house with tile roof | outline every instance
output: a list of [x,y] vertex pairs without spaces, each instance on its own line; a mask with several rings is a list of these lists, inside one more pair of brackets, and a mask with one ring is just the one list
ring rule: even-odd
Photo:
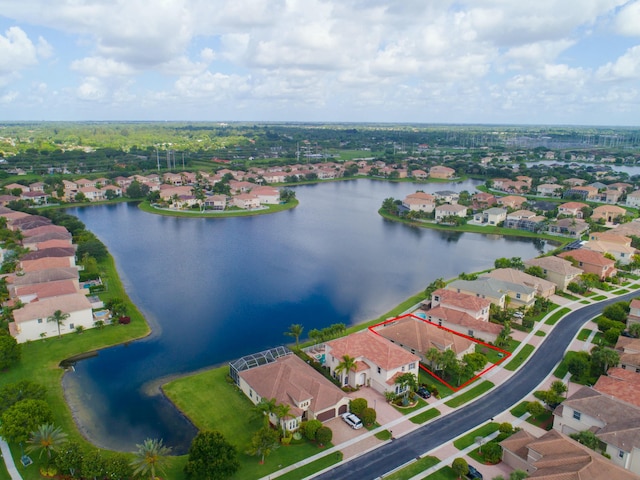
[[433,178],[444,179],[449,179],[455,176],[455,170],[451,168],[439,165],[430,168],[429,173],[429,177]]
[[640,190],[636,190],[631,193],[628,194],[626,200],[626,205],[636,208],[640,207]]
[[493,207],[474,214],[474,222],[485,225],[497,225],[506,220],[507,212],[507,208]]
[[[620,359],[617,367],[628,370],[635,373],[640,373],[640,339],[620,336],[617,341],[615,349],[619,354]],[[637,302],[639,300],[633,300]]]
[[38,301],[44,298],[54,297],[76,293],[85,293],[79,291],[78,282],[71,279],[47,282],[21,286],[17,285],[11,285],[8,290],[10,298],[19,300],[24,304],[30,303],[34,301]]
[[574,267],[571,262],[554,256],[544,256],[546,257],[535,258],[524,261],[524,263],[527,267],[536,266],[541,268],[546,279],[554,283],[558,289],[563,291],[567,289],[568,284],[575,280],[583,272],[578,268]]
[[548,234],[567,236],[573,238],[579,238],[589,230],[589,225],[586,221],[576,218],[561,218],[548,224]]
[[[299,427],[300,422],[315,419],[326,421],[348,411],[349,398],[344,392],[309,365],[294,354],[279,356],[275,361],[244,370],[238,373],[237,385],[250,400],[253,404],[257,404],[263,399],[267,400],[275,399],[277,404],[289,405],[291,417],[282,419],[285,428],[290,431],[295,430]],[[277,426],[279,421],[276,415],[272,414],[269,419],[272,424]]]
[[466,353],[473,353],[475,349],[475,342],[456,334],[429,321],[412,315],[408,315],[381,324],[374,327],[374,331],[391,342],[420,357],[421,362],[430,363],[425,356],[430,349],[435,348],[441,353],[447,350],[453,351],[460,360]]
[[515,470],[521,470],[528,473],[528,478],[539,480],[640,480],[638,475],[622,468],[603,456],[556,430],[551,430],[538,438],[523,428],[500,443],[503,449],[502,459],[505,464]]
[[436,201],[433,195],[422,192],[418,192],[411,194],[407,195],[402,202],[402,206],[410,211],[420,211],[428,213],[433,212],[436,206]]
[[[419,365],[419,357],[385,339],[379,335],[368,330],[364,330],[325,343],[325,364],[334,378],[339,379],[342,385],[354,387],[369,386],[380,393],[391,392],[398,394],[405,392],[400,385],[395,384],[396,378],[405,373],[413,373],[417,378]],[[345,355],[356,359],[356,371],[343,372],[336,370]]]
[[604,254],[610,254],[615,258],[616,262],[620,262],[620,264],[625,265],[631,263],[633,256],[637,254],[637,250],[629,245],[625,245],[617,242],[611,242],[591,240],[582,244],[582,248],[583,248]]
[[75,264],[75,260],[70,257],[46,257],[33,260],[21,260],[19,264],[19,271],[26,273],[33,272],[39,270],[43,270],[57,268],[62,268],[73,267]]
[[[608,370],[606,375],[601,375],[593,386],[595,390],[603,394],[608,395],[622,401],[636,406],[640,408],[640,376],[635,370],[619,367],[613,367]],[[626,355],[637,355],[637,350],[636,353]],[[628,339],[631,340],[639,340],[637,339]]]
[[39,340],[45,336],[50,337],[58,335],[58,327],[56,322],[48,322],[47,318],[53,315],[55,311],[59,310],[70,315],[60,327],[60,334],[73,333],[78,326],[88,329],[94,327],[94,321],[90,302],[85,295],[77,293],[46,298],[25,305],[21,308],[12,311],[14,321],[9,324],[10,334],[15,337],[19,344],[31,340]]
[[602,393],[591,387],[582,387],[567,399],[554,410],[553,429],[567,435],[587,430],[592,431],[598,439],[606,445],[605,451],[616,465],[640,475],[640,407],[607,394]]
[[[580,269],[585,273],[592,273],[597,275],[602,280],[616,274],[615,261],[605,257],[602,253],[597,252],[583,248],[574,250],[564,251],[556,256],[572,261],[576,267]],[[573,260],[568,259],[569,256]]]
[[510,306],[515,307],[523,306],[530,307],[535,301],[536,290],[529,286],[489,277],[481,277],[475,280],[456,280],[448,284],[446,289],[468,294],[475,295],[481,298],[490,300],[494,304],[501,308],[504,308],[507,295],[510,299]]
[[509,268],[499,268],[482,275],[481,277],[487,277],[527,286],[535,289],[536,295],[544,298],[548,298],[555,293],[556,285],[551,281],[528,274],[520,270]]
[[627,320],[627,325],[629,326],[634,323],[640,323],[640,299],[633,299],[630,303],[630,309],[629,314]]
[[594,221],[603,220],[607,223],[619,223],[618,218],[627,215],[627,210],[621,207],[614,205],[603,205],[593,209],[593,212],[590,218]]
[[445,222],[451,217],[456,217],[465,218],[467,213],[467,207],[462,205],[454,204],[444,204],[435,207],[435,220],[440,223]]
[[581,219],[583,218],[583,213],[582,209],[589,206],[587,204],[579,202],[567,202],[558,206],[558,215],[566,215],[575,217]]
[[18,275],[19,274],[13,274],[6,277],[8,286],[19,286],[36,284],[60,280],[73,279],[78,285],[79,290],[79,276],[77,268],[53,268],[51,269],[39,270]]
[[565,187],[561,185],[557,184],[539,184],[536,189],[538,195],[547,196],[551,196],[553,197],[560,196]]
[[497,197],[497,204],[505,208],[521,209],[523,205],[527,200],[525,197],[513,195],[508,195],[503,197]]

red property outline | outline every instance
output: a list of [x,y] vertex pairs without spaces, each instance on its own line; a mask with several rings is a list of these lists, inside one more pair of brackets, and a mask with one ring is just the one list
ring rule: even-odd
[[491,365],[458,387],[454,387],[430,370],[420,362],[420,368],[453,391],[456,392],[464,388],[476,380],[496,366],[508,359],[512,354],[507,351],[472,337],[447,328],[432,322],[424,318],[417,316],[412,313],[408,313],[401,316],[390,319],[368,327],[371,332],[382,337],[374,328],[398,321],[408,317],[421,321],[430,326],[444,330],[455,335],[460,336],[480,345],[487,347],[504,355],[499,361]]

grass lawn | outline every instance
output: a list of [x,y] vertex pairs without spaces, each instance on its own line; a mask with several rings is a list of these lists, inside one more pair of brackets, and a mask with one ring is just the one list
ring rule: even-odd
[[525,420],[529,423],[545,430],[550,430],[553,425],[553,414],[550,410],[546,410],[543,414],[535,418],[531,416]]
[[198,209],[182,211],[176,210],[164,210],[151,206],[148,201],[143,201],[138,204],[138,208],[148,213],[156,214],[165,216],[199,218],[224,218],[242,216],[251,216],[269,214],[291,209],[296,207],[300,202],[296,199],[285,204],[269,205],[264,209],[255,210],[233,209],[228,209],[223,212],[215,212],[208,210],[202,212]]
[[640,284],[635,284],[628,287],[632,290],[635,290],[640,289]]
[[620,289],[613,292],[612,293],[616,295],[622,295],[630,292],[626,289]]
[[563,307],[563,308],[559,310],[549,317],[545,322],[545,324],[551,325],[555,325],[560,319],[560,318],[571,311],[572,310],[566,307]]
[[583,300],[579,302],[579,303],[587,305],[591,303],[589,300]]
[[518,418],[527,413],[527,407],[529,402],[528,401],[524,401],[520,403],[515,407],[510,410],[510,412],[514,417]]
[[416,395],[417,401],[415,405],[410,407],[405,407],[407,408],[400,407],[392,403],[391,405],[399,412],[405,415],[406,415],[422,408],[426,406],[427,404],[424,400]]
[[605,300],[607,297],[604,295],[599,295],[591,298],[593,299],[591,300],[598,301]]
[[582,329],[577,336],[577,339],[581,341],[586,341],[589,336],[592,332],[592,330],[588,329]]
[[495,422],[490,422],[467,434],[459,438],[453,442],[454,446],[459,450],[463,450],[468,447],[472,445],[476,442],[476,437],[485,437],[493,433],[499,429],[499,423]]
[[421,424],[426,422],[440,415],[442,413],[438,409],[434,408],[425,411],[409,419],[411,422],[417,424]]
[[469,390],[454,398],[444,403],[448,406],[453,408],[458,407],[468,402],[484,393],[493,388],[494,384],[489,381],[484,381]]
[[[244,453],[251,440],[252,435],[261,427],[261,420],[252,415],[253,404],[244,394],[238,391],[234,384],[227,381],[228,367],[220,367],[169,382],[163,386],[163,391],[190,420],[201,430],[218,430],[227,440],[238,448],[241,468],[233,479],[255,479],[268,475],[282,467],[293,464],[303,459],[322,452],[318,446],[307,442],[296,445],[283,446],[277,449],[260,465],[257,458]],[[314,462],[319,470],[338,461],[334,454],[325,462]],[[298,473],[293,478],[302,478]]]
[[534,350],[534,346],[527,344],[521,349],[519,353],[508,362],[504,367],[505,369],[510,371],[514,371],[521,366],[528,357]]
[[390,475],[383,477],[387,480],[408,480],[413,477],[433,466],[439,463],[440,461],[437,457],[429,456],[421,458],[404,468]]
[[391,439],[392,435],[390,431],[388,430],[384,430],[375,434],[374,436],[380,440],[385,441]]
[[[106,326],[102,329],[95,328],[86,330],[81,334],[70,333],[59,337],[54,337],[22,344],[22,360],[16,365],[4,372],[0,378],[0,386],[26,379],[45,386],[47,390],[46,399],[53,412],[55,424],[68,434],[69,439],[76,440],[87,447],[93,448],[81,435],[77,428],[63,396],[61,379],[64,372],[59,366],[61,361],[77,355],[111,346],[146,336],[151,331],[139,310],[131,303],[117,274],[113,259],[110,257],[99,264],[102,279],[108,286],[108,291],[98,294],[105,302],[110,298],[121,298],[127,303],[127,314],[131,319],[131,324]],[[34,458],[34,464],[26,469],[18,465],[18,469],[26,480],[40,479],[38,460]],[[11,445],[12,453],[19,464],[20,450],[18,445]]]
[[558,292],[557,290],[556,294],[561,297],[576,301],[577,300],[579,300],[579,297],[573,295],[566,292],[561,292],[563,291]]
[[[329,455],[323,457],[288,473],[278,477],[279,479],[290,480],[297,480],[301,478],[305,478],[311,475],[335,464],[342,460],[342,456],[341,452],[336,452],[336,453]],[[269,461],[270,457],[266,460]]]
[[545,332],[541,330],[537,330],[534,335],[537,336],[542,337],[546,336],[546,332]]
[[446,466],[441,469],[426,477],[422,480],[456,480],[459,478],[454,472],[450,466]]
[[429,385],[431,391],[431,387],[435,387],[438,392],[439,398],[444,398],[449,396],[454,392],[450,388],[434,377],[424,371],[425,370],[420,369],[418,379],[420,384],[424,383]]
[[551,303],[548,309],[544,311],[533,317],[532,316],[532,321],[533,319],[535,323],[539,321],[550,312],[554,310],[560,306],[554,303]]

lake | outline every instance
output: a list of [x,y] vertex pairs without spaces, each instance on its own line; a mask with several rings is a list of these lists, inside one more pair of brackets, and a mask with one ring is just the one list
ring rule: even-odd
[[440,277],[446,278],[491,267],[496,257],[535,257],[547,248],[543,241],[420,229],[385,220],[376,213],[386,197],[401,199],[419,189],[429,192],[441,190],[472,191],[480,182],[426,184],[392,183],[364,179],[295,187],[299,207],[272,215],[214,219],[165,217],[141,212],[133,203],[70,209],[105,243],[114,257],[130,298],[141,309],[153,327],[153,334],[145,339],[101,351],[98,356],[77,363],[75,371],[64,376],[70,404],[84,432],[99,447],[130,452],[147,437],[161,438],[178,453],[185,453],[196,431],[157,390],[159,379],[200,369],[293,341],[283,334],[293,322],[303,324],[306,333],[335,323],[356,324],[379,316]]

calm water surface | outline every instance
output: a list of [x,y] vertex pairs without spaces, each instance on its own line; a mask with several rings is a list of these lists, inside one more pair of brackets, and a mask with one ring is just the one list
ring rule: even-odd
[[490,267],[496,257],[534,257],[546,248],[542,242],[474,234],[449,233],[409,227],[382,219],[376,212],[386,197],[401,198],[420,189],[430,192],[441,190],[473,190],[477,182],[419,185],[358,180],[297,187],[298,208],[278,214],[244,218],[208,219],[163,217],[142,212],[134,205],[122,204],[70,210],[101,238],[115,258],[129,295],[151,322],[155,332],[147,339],[101,351],[98,356],[78,363],[75,372],[64,376],[70,403],[86,435],[99,446],[117,450],[131,450],[146,437],[162,438],[178,453],[185,452],[196,430],[153,388],[159,378],[195,370],[292,341],[283,334],[291,323],[303,323],[306,332],[340,322],[350,325],[381,315],[440,276],[446,278]]

